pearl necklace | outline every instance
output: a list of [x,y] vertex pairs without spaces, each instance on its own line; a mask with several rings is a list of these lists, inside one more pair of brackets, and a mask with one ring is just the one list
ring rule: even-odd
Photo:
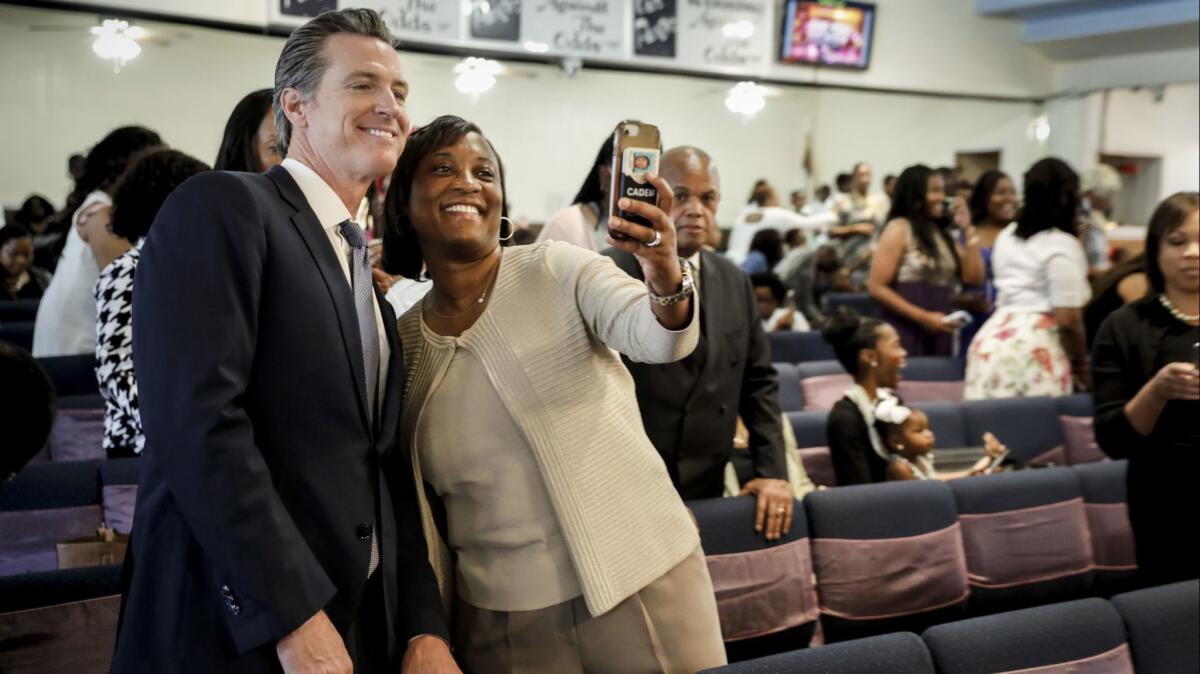
[[1159,299],[1160,303],[1173,317],[1182,322],[1191,325],[1200,322],[1200,314],[1185,314],[1174,306],[1165,294],[1160,294]]

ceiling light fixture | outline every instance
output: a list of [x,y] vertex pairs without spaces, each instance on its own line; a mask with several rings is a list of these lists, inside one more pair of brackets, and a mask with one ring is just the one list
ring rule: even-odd
[[726,107],[732,112],[749,117],[755,115],[765,107],[764,89],[752,81],[742,81],[731,88],[725,100]]
[[145,31],[137,26],[131,26],[127,21],[116,19],[107,19],[99,26],[91,28],[91,33],[98,37],[92,45],[93,52],[98,56],[113,63],[114,73],[118,73],[122,67],[141,53],[141,48],[137,40],[145,36]]
[[492,60],[474,57],[468,57],[454,67],[454,71],[458,76],[455,81],[455,88],[462,93],[476,97],[492,88],[496,81],[495,76],[501,72],[501,67],[499,63]]

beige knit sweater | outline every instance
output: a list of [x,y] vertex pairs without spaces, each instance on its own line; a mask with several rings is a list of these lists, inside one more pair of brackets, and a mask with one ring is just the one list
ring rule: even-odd
[[[474,325],[459,338],[458,345],[476,355],[511,416],[527,438],[565,538],[591,614],[601,615],[667,572],[696,549],[700,539],[662,461],[643,430],[632,379],[614,349],[640,362],[676,362],[694,350],[699,334],[699,301],[693,301],[693,321],[677,333],[661,327],[651,310],[645,286],[616,267],[610,259],[559,241],[506,249],[488,307]],[[450,364],[453,348],[428,343],[421,334],[421,304],[416,305],[397,321],[407,369],[399,440],[411,457],[417,485],[423,484],[415,437],[417,422],[428,397]],[[447,600],[452,592],[453,569],[450,555],[433,522],[423,491],[418,489],[430,558]]]

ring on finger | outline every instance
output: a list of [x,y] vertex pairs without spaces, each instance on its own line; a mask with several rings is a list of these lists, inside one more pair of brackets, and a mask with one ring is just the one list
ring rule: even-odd
[[661,231],[655,230],[655,235],[653,240],[647,243],[641,244],[645,247],[650,248],[654,248],[660,246],[662,243],[662,236]]
[[786,512],[787,509],[786,506],[778,506],[776,509],[776,513],[782,514]]

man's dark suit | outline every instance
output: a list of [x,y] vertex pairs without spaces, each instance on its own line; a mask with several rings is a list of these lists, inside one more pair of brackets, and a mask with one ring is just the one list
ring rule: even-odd
[[[740,414],[749,431],[755,477],[786,479],[785,449],[782,435],[777,376],[770,360],[769,345],[759,319],[754,292],[748,278],[738,267],[718,254],[701,250],[699,293],[701,307],[702,335],[694,353],[676,364],[650,365],[624,360],[636,383],[636,392],[645,430],[665,462],[683,499],[718,497],[723,493],[724,469],[731,456],[737,418]],[[644,280],[641,268],[634,255],[612,248],[602,252],[633,277]]]
[[[368,413],[356,308],[343,266],[301,190],[282,166],[263,174],[211,172],[192,178],[173,193],[158,215],[136,271],[133,316],[134,352],[146,446],[113,671],[277,672],[276,642],[323,609],[345,638],[353,634],[361,600],[386,604],[385,648],[397,669],[407,641],[416,634],[447,634],[435,577],[429,567],[409,464],[393,444],[403,386],[401,352],[391,308],[376,290],[392,355],[385,373],[386,391],[374,429]],[[383,599],[365,594],[373,529],[378,538]],[[381,651],[380,644],[358,645],[365,650]]]

